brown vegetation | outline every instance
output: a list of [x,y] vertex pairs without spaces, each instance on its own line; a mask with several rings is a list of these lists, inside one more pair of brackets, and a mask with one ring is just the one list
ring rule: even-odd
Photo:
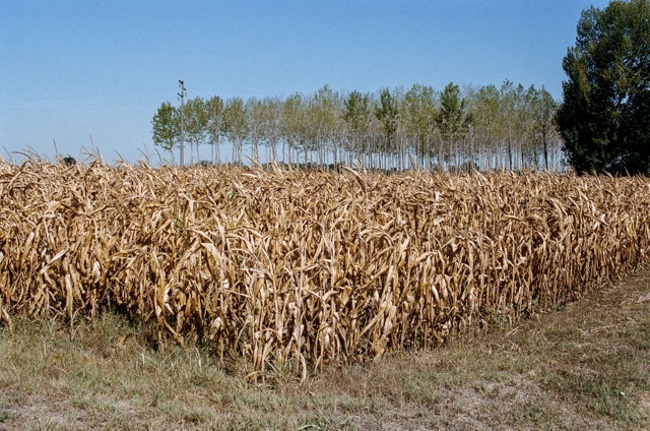
[[308,367],[320,368],[327,362],[352,362],[381,358],[386,352],[437,346],[466,325],[485,325],[495,320],[514,320],[530,312],[552,308],[634,268],[647,257],[650,245],[650,184],[647,178],[582,177],[529,172],[453,175],[411,172],[388,176],[378,173],[301,171],[228,168],[189,169],[91,165],[60,166],[30,161],[18,166],[0,162],[0,320],[10,325],[14,315],[65,315],[71,325],[81,317],[93,319],[107,307],[143,321],[157,320],[161,336],[169,335],[182,345],[187,339],[208,341],[223,356],[249,358],[250,377],[263,378],[270,364],[306,374]]

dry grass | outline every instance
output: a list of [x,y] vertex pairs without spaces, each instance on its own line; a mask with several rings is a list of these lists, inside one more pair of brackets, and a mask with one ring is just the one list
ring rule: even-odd
[[16,316],[64,316],[73,329],[83,319],[96,320],[102,311],[110,308],[140,322],[156,321],[160,341],[169,336],[180,343],[206,341],[221,360],[235,359],[246,365],[248,378],[262,381],[270,371],[307,376],[309,369],[321,369],[326,363],[354,363],[381,359],[387,353],[439,346],[465,326],[482,327],[498,321],[513,321],[532,312],[549,309],[582,295],[606,281],[627,274],[647,258],[650,245],[650,183],[647,178],[581,177],[528,172],[457,176],[413,172],[390,176],[348,170],[342,175],[327,172],[228,168],[189,169],[91,165],[59,166],[30,160],[20,166],[0,162],[0,320],[9,326]]
[[14,332],[0,326],[0,431],[145,430],[454,430],[522,430],[633,431],[650,430],[650,269],[563,306],[561,310],[536,316],[515,325],[493,326],[489,333],[466,334],[435,350],[412,353],[389,353],[381,362],[328,368],[299,385],[289,376],[276,375],[273,384],[247,384],[238,371],[225,369],[208,350],[194,347],[162,346],[157,351],[149,347],[148,337],[155,335],[155,323],[146,326],[106,312],[92,322],[80,322],[71,332],[62,320],[14,318]]

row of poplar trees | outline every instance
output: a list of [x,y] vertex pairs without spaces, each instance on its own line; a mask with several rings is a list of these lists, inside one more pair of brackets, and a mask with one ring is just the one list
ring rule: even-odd
[[[192,163],[207,163],[199,155],[199,147],[210,147],[210,163],[245,163],[249,159],[257,163],[275,162],[303,166],[362,165],[368,168],[387,170],[420,169],[438,169],[446,171],[537,168],[553,170],[563,170],[561,141],[555,127],[554,118],[559,105],[544,88],[526,87],[506,81],[500,88],[494,85],[462,88],[450,82],[441,92],[431,87],[417,84],[408,89],[384,89],[376,93],[338,92],[326,85],[310,95],[294,94],[285,98],[275,97],[242,99],[237,97],[224,100],[217,95],[208,99],[196,97],[187,101],[182,111],[186,160]],[[167,101],[159,107],[152,121],[154,143],[168,152],[172,163],[181,141],[181,110]]]

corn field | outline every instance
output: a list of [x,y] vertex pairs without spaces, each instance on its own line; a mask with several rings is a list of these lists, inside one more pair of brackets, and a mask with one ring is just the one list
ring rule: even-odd
[[580,296],[606,281],[630,272],[647,259],[650,248],[650,180],[642,177],[621,178],[563,175],[535,172],[455,175],[413,172],[390,175],[349,170],[336,172],[230,167],[200,168],[105,166],[98,162],[67,167],[33,160],[17,165],[0,161],[0,324],[10,325],[14,316],[63,316],[72,324],[79,319],[94,319],[105,310],[115,310],[139,321],[157,321],[160,336],[183,344],[191,340],[211,343],[218,355],[245,359],[254,378],[263,378],[269,367],[285,366],[303,375],[326,364],[378,360],[389,351],[437,347],[456,332],[471,325],[485,325],[495,317],[512,320]]

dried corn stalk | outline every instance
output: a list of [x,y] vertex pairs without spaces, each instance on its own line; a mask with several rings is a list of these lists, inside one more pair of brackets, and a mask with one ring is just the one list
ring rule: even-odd
[[156,319],[163,335],[178,341],[201,339],[214,343],[222,354],[249,358],[254,376],[262,377],[270,363],[293,367],[304,375],[308,367],[321,368],[325,363],[380,359],[387,351],[437,346],[464,326],[484,322],[495,314],[514,320],[534,309],[548,309],[588,291],[603,282],[630,271],[647,259],[650,245],[650,183],[647,178],[582,177],[531,172],[478,174],[457,176],[412,172],[388,176],[373,173],[246,169],[224,167],[187,169],[92,165],[69,167],[31,161],[18,166],[0,162],[0,322],[10,323],[12,315],[61,315],[73,322],[76,316],[94,317],[108,307],[143,320]]

